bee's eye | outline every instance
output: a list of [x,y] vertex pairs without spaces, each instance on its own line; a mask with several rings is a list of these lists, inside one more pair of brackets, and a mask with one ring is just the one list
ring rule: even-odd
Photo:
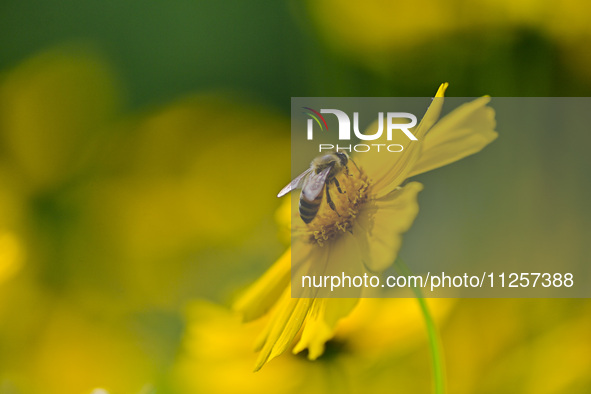
[[336,152],[336,153],[340,160],[342,165],[346,165],[348,161],[348,158],[346,154],[341,152]]

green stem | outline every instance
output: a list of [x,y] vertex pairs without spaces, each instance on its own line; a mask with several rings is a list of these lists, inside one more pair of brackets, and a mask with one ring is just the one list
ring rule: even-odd
[[[445,383],[444,360],[442,347],[436,326],[421,290],[419,287],[413,287],[412,289],[418,301],[426,326],[431,356],[433,374],[434,388],[434,394],[444,394],[446,391]],[[401,274],[405,276],[409,276],[412,274],[410,270],[402,260],[399,257],[395,262],[396,267],[399,269]]]

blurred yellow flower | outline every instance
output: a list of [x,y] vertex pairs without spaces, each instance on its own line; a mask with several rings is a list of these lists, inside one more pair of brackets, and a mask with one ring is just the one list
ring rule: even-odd
[[[338,320],[349,313],[357,302],[357,298],[339,298],[325,299],[326,294],[298,293],[302,298],[292,298],[290,280],[290,263],[300,274],[313,276],[345,273],[349,275],[362,275],[366,272],[382,272],[394,262],[401,246],[401,235],[410,228],[418,212],[417,193],[423,189],[421,183],[413,182],[400,186],[407,178],[448,164],[479,151],[496,138],[494,110],[487,106],[490,98],[484,97],[465,104],[438,122],[447,84],[442,84],[433,102],[413,134],[418,138],[418,142],[410,143],[402,137],[394,142],[406,146],[396,161],[386,155],[366,154],[355,157],[358,168],[337,176],[344,193],[334,199],[338,211],[348,213],[341,216],[323,204],[314,220],[306,227],[297,217],[292,217],[292,247],[234,304],[234,309],[241,312],[246,322],[265,314],[273,305],[277,305],[269,323],[257,342],[256,348],[260,353],[255,369],[259,369],[267,362],[285,351],[303,327],[299,341],[292,350],[296,353],[308,348],[308,357],[313,360],[323,354],[325,342],[330,339]],[[340,297],[357,297],[361,294],[346,293]]]
[[[437,68],[444,73],[474,65],[482,76],[487,75],[487,66],[497,70],[510,65],[511,73],[517,72],[522,66],[536,69],[540,74],[525,73],[541,89],[547,83],[552,84],[553,79],[548,77],[546,73],[556,72],[555,78],[561,80],[570,75],[582,86],[591,84],[591,57],[587,55],[591,49],[591,26],[588,22],[589,4],[586,0],[570,0],[558,2],[527,0],[476,0],[467,2],[460,0],[439,1],[435,0],[403,0],[399,1],[369,0],[364,2],[361,8],[357,1],[323,0],[307,1],[307,11],[317,31],[331,49],[352,62],[360,64],[384,76],[401,75],[411,76],[416,63],[433,67],[432,60],[437,59]],[[513,51],[524,51],[524,47],[536,54],[510,59]],[[524,95],[528,85],[517,84],[515,95]],[[536,53],[536,45],[543,45],[542,53]],[[563,68],[554,71],[555,61]],[[536,95],[544,95],[544,90],[536,90]],[[502,72],[494,78],[503,79]],[[421,73],[416,73],[415,78],[422,78]],[[543,64],[551,59],[551,66]],[[532,63],[526,66],[527,59],[531,59]],[[545,67],[552,67],[544,72]]]
[[20,241],[13,233],[7,232],[0,232],[0,284],[14,275],[20,270],[23,262],[23,249]]
[[[243,258],[248,254],[242,247],[259,253],[258,249],[243,241],[254,233],[266,242],[275,230],[271,219],[269,225],[262,229],[261,218],[269,218],[278,202],[274,195],[275,186],[289,166],[282,158],[281,147],[288,148],[288,124],[283,117],[255,105],[247,105],[227,95],[219,94],[195,94],[119,124],[109,156],[96,166],[106,175],[84,186],[82,192],[86,205],[83,214],[84,231],[96,234],[94,240],[103,249],[118,253],[109,260],[118,260],[116,275],[125,279],[131,294],[139,299],[160,305],[173,305],[188,294],[229,291],[232,287],[228,271],[232,271],[238,257]],[[239,203],[233,200],[228,190],[249,191]],[[214,275],[224,276],[224,285],[211,281]],[[258,170],[244,171],[245,151],[250,167]],[[216,248],[225,251],[212,258],[209,253]],[[208,249],[206,258],[199,254]],[[235,257],[227,253],[232,249]],[[244,280],[236,273],[237,280]],[[271,167],[267,163],[278,163]]]
[[4,160],[19,177],[19,186],[26,186],[26,191],[32,193],[58,188],[63,183],[69,181],[87,166],[90,160],[98,155],[101,130],[117,116],[120,106],[119,92],[111,71],[99,55],[81,47],[64,47],[47,51],[33,57],[5,76],[0,85],[0,138],[3,145]]
[[518,29],[528,29],[540,31],[561,43],[569,45],[577,43],[587,46],[585,41],[591,34],[591,29],[584,11],[589,4],[583,0],[570,0],[557,3],[526,0],[479,0],[468,2],[453,0],[445,2],[433,0],[406,0],[393,2],[381,0],[367,0],[361,7],[354,1],[321,0],[308,2],[308,10],[320,33],[331,47],[343,54],[358,61],[378,66],[384,62],[400,61],[400,57],[390,56],[398,51],[414,48],[442,37],[454,37],[468,32],[482,37],[505,30]]
[[[284,116],[226,93],[193,94],[164,106],[132,114],[121,107],[121,93],[108,65],[99,54],[77,46],[51,49],[0,75],[0,321],[7,324],[0,324],[0,392],[87,393],[104,390],[115,393],[148,393],[153,382],[160,382],[174,354],[182,328],[179,309],[187,299],[200,295],[221,298],[242,281],[251,264],[271,258],[282,248],[269,242],[276,229],[270,216],[280,202],[274,197],[274,188],[288,168],[280,148],[289,146],[288,123]],[[244,152],[248,152],[248,164],[259,169],[244,176]],[[227,190],[249,190],[238,203]]]

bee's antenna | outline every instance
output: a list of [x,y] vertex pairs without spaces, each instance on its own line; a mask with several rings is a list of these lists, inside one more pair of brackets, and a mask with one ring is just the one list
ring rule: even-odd
[[359,168],[353,159],[349,156],[348,155],[348,160],[352,162],[356,168],[359,173],[360,171],[360,169]]

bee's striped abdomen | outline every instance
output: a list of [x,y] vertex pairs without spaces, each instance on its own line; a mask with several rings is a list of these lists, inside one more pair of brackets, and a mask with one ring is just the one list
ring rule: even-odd
[[302,193],[300,197],[299,204],[299,209],[300,215],[303,221],[307,224],[313,220],[317,213],[319,209],[322,199],[323,194],[321,191],[316,198],[312,201],[307,200]]

